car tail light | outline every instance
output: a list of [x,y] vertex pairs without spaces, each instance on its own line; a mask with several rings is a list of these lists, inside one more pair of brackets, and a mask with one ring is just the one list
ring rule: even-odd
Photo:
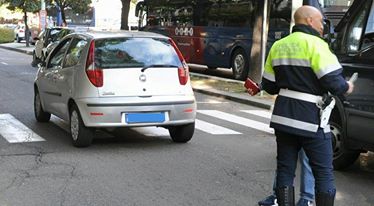
[[97,87],[102,87],[103,85],[103,70],[99,68],[98,69],[95,65],[94,57],[95,57],[94,49],[95,51],[95,42],[93,41],[91,41],[87,58],[86,65],[86,73],[88,77],[88,78],[93,85]]
[[169,41],[173,47],[177,54],[183,66],[178,68],[178,73],[179,81],[181,85],[186,85],[187,81],[188,83],[189,75],[189,68],[182,54],[175,43],[172,39],[169,39]]

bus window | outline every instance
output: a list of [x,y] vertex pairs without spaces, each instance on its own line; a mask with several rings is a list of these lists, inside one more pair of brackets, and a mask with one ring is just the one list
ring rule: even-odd
[[371,8],[371,11],[369,15],[368,20],[366,27],[365,32],[363,39],[362,45],[362,49],[365,49],[373,45],[374,45],[374,2]]
[[291,14],[292,0],[276,0],[272,2],[271,7],[271,13],[269,21],[269,28],[272,29],[280,29],[289,28],[290,26],[291,18]]
[[356,16],[351,25],[348,29],[347,34],[348,34],[346,40],[347,52],[350,53],[357,52],[359,48],[360,42],[360,41],[365,24],[365,19],[367,15],[369,9],[370,3],[371,2],[367,1],[363,11]]

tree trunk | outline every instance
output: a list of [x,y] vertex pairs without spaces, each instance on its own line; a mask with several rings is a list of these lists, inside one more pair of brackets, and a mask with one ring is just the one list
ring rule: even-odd
[[60,6],[61,15],[62,21],[62,25],[63,27],[67,26],[65,12],[65,7],[64,6]]
[[128,18],[130,7],[130,0],[121,0],[122,4],[121,21],[121,28],[119,29],[124,30],[129,30],[128,22]]
[[[254,26],[253,30],[251,54],[250,59],[250,63],[251,67],[249,72],[248,77],[258,83],[261,82],[265,59],[264,60],[265,56],[267,39],[269,19],[270,7],[270,2],[265,3],[265,1],[260,1]],[[264,17],[267,17],[266,22],[264,22]],[[266,11],[268,13],[263,13]]]
[[27,47],[31,46],[29,44],[29,28],[27,22],[27,13],[28,12],[24,11],[24,15],[25,29],[25,35],[26,47]]

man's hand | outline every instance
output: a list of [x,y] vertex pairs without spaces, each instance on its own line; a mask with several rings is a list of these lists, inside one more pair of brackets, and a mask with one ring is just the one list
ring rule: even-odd
[[258,89],[257,91],[253,91],[251,88],[247,88],[247,92],[252,96],[256,95],[258,93]]
[[354,85],[351,81],[347,81],[348,86],[349,86],[347,91],[346,94],[347,95],[351,94],[352,93],[354,89]]
[[252,96],[256,95],[260,90],[260,89],[257,83],[248,78],[245,81],[244,86],[249,94]]

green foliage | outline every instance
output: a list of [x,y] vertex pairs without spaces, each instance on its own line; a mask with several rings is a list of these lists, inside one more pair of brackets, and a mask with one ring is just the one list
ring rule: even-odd
[[63,20],[64,22],[65,20],[65,11],[64,13],[65,8],[69,8],[76,13],[82,14],[88,11],[90,3],[93,1],[89,0],[47,0],[45,1],[47,5],[56,5],[59,7],[60,7]]
[[6,43],[13,42],[14,40],[14,31],[12,29],[4,28],[0,28],[0,43]]
[[0,0],[0,4],[8,4],[8,5],[7,9],[15,11],[13,10],[19,9],[23,11],[21,12],[36,12],[40,10],[40,5],[41,5],[39,0]]

